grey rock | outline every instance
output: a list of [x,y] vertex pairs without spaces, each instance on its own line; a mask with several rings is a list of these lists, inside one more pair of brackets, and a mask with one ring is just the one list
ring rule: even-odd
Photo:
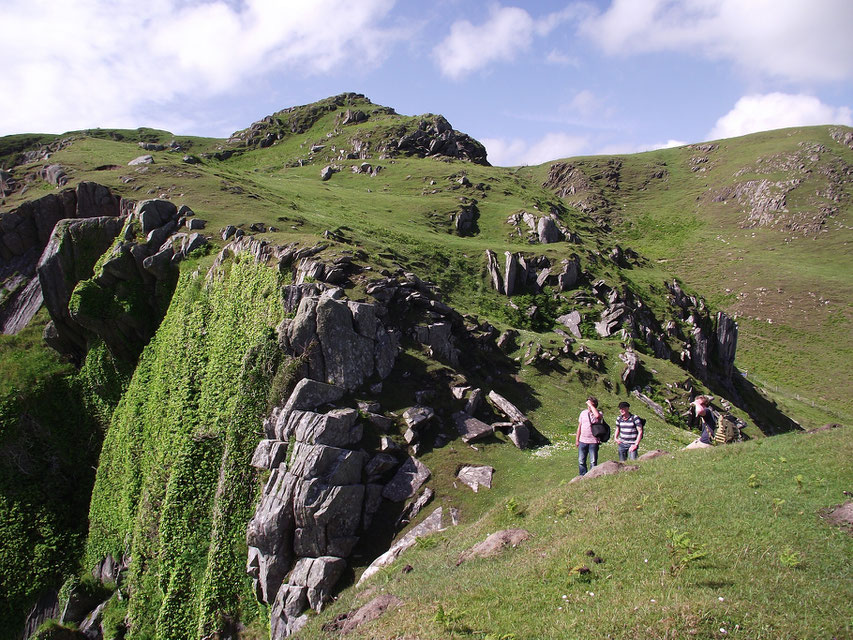
[[639,466],[613,461],[607,461],[594,467],[586,474],[582,476],[576,476],[569,483],[573,483],[578,481],[592,479],[607,475],[611,475],[622,472],[633,471],[639,470]]
[[494,435],[494,429],[489,425],[475,418],[464,412],[460,412],[453,415],[453,419],[461,438],[463,442],[468,443]]
[[580,331],[581,316],[579,312],[575,310],[569,313],[556,318],[556,321],[568,328],[572,335],[579,339],[583,338]]
[[394,527],[398,530],[410,523],[433,498],[436,493],[431,489],[426,487],[415,500],[408,503],[399,516]]
[[434,417],[435,412],[432,408],[423,406],[410,407],[405,411],[402,416],[405,423],[409,428],[415,431],[421,430]]
[[232,225],[227,225],[222,232],[222,236],[223,241],[227,241],[230,238],[236,234],[237,228]]
[[337,447],[309,444],[297,441],[294,447],[290,462],[290,468],[288,472],[304,480],[319,479],[326,485],[334,486],[355,485],[361,482],[362,472],[366,457],[365,453]]
[[334,621],[324,626],[324,630],[334,633],[336,632],[343,636],[355,630],[361,626],[378,618],[387,611],[392,610],[402,605],[403,601],[398,597],[388,593],[384,593],[374,598],[354,611],[349,612],[343,619],[338,618]]
[[52,164],[43,168],[39,173],[44,180],[56,186],[64,186],[68,181],[66,170],[60,164]]
[[487,269],[494,289],[500,294],[504,294],[505,292],[503,277],[498,266],[496,254],[493,251],[486,249]]
[[339,387],[314,380],[304,378],[298,382],[281,412],[285,421],[292,410],[313,410],[323,405],[336,402],[343,397],[345,390]]
[[528,425],[523,423],[514,423],[509,429],[507,434],[513,444],[519,449],[526,449],[529,442],[530,436],[530,429]]
[[372,413],[366,413],[365,416],[367,422],[383,433],[388,433],[394,424],[393,420],[383,415]]
[[392,545],[389,550],[375,559],[362,575],[357,584],[361,584],[368,579],[382,568],[391,564],[406,550],[415,544],[417,539],[446,529],[442,524],[442,508],[438,507],[432,514],[419,524],[414,527],[405,535]]
[[456,563],[457,567],[464,562],[473,558],[484,558],[493,557],[499,554],[508,547],[514,548],[533,537],[527,530],[515,528],[496,532],[490,535],[483,541],[475,545],[461,554]]
[[504,415],[515,424],[530,424],[528,418],[514,405],[505,398],[492,389],[486,398]]
[[547,217],[543,217],[539,219],[537,226],[537,232],[540,242],[544,244],[555,243],[564,239],[562,232],[559,229],[553,219]]
[[191,218],[186,221],[186,227],[191,230],[201,230],[206,227],[207,221],[199,218]]
[[277,440],[264,439],[260,441],[252,457],[251,466],[261,469],[273,469],[285,462],[287,453],[288,443]]
[[382,480],[393,470],[397,467],[399,463],[395,457],[386,453],[378,453],[366,464],[364,470],[368,483],[376,483]]
[[645,453],[639,456],[637,460],[647,460],[652,459],[663,456],[667,456],[672,455],[671,453],[660,449],[656,449]]
[[473,415],[478,410],[482,403],[484,395],[482,389],[478,388],[472,390],[469,396],[464,409],[464,412],[469,415]]
[[422,462],[410,456],[398,470],[394,477],[385,487],[382,493],[383,497],[394,502],[401,502],[413,496],[429,478],[431,474],[428,468]]
[[154,162],[154,158],[149,154],[139,156],[128,162],[128,166],[135,166],[151,164]]
[[182,243],[181,249],[181,253],[183,256],[187,256],[196,250],[203,247],[209,243],[206,238],[198,233],[193,233],[186,238]]
[[177,219],[177,208],[175,204],[169,200],[157,199],[140,201],[135,208],[134,215],[139,222],[141,226],[142,233],[147,236],[150,231],[165,224],[170,221]]
[[475,493],[478,492],[480,487],[483,486],[487,488],[491,488],[492,478],[494,471],[493,467],[484,465],[478,466],[466,465],[458,470],[456,476],[462,483],[470,487]]
[[363,431],[361,425],[355,425],[359,415],[356,409],[335,409],[324,414],[307,411],[293,410],[288,416],[282,433],[276,435],[283,439],[292,435],[300,442],[310,444],[318,444],[336,447],[346,447],[354,445],[361,440]]
[[325,166],[321,171],[320,176],[322,181],[326,181],[329,180],[335,171],[332,166]]

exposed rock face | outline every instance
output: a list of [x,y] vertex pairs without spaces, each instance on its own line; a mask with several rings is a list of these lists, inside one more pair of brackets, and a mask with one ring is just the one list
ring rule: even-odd
[[397,151],[410,155],[415,155],[420,157],[435,156],[444,156],[467,160],[474,163],[489,166],[486,157],[486,149],[481,143],[467,135],[453,129],[447,120],[442,116],[425,116],[411,129],[408,125],[396,144]]
[[[122,228],[120,223],[104,222],[114,237],[121,228],[119,239],[93,248],[72,234],[73,243],[65,242],[62,235],[46,249],[39,267],[39,278],[47,300],[52,289],[56,289],[55,302],[47,304],[53,321],[45,330],[45,338],[51,346],[79,361],[87,349],[88,337],[95,334],[102,339],[115,357],[129,361],[134,361],[156,331],[177,278],[177,263],[192,251],[206,244],[206,239],[198,234],[177,233],[177,209],[173,203],[163,200],[148,200],[139,203]],[[105,253],[99,271],[87,279],[81,268],[85,266],[78,255],[85,248],[89,275],[94,264]],[[54,244],[61,257],[73,251],[73,260],[55,258]],[[146,236],[144,241],[137,240],[137,228]],[[73,271],[78,279],[72,283],[68,278]],[[66,243],[74,249],[61,249]],[[62,287],[61,278],[68,284]]]
[[0,307],[0,331],[7,334],[13,334],[25,327],[38,310],[42,302],[41,286],[36,275],[37,265],[57,222],[63,219],[84,218],[107,216],[120,216],[132,204],[113,195],[106,187],[90,182],[81,182],[76,189],[68,189],[26,203],[0,216],[0,297],[3,301]]
[[324,625],[323,630],[330,633],[337,633],[345,635],[353,631],[362,625],[378,618],[387,611],[398,607],[403,604],[402,600],[391,594],[386,593],[375,597],[371,601],[355,610],[337,617],[333,622]]
[[[363,430],[355,409],[335,409],[321,413],[304,408],[313,404],[340,398],[345,390],[309,380],[302,380],[284,406],[277,409],[264,425],[268,435],[272,437],[259,443],[253,462],[275,465],[247,532],[249,551],[247,570],[254,580],[258,599],[273,605],[271,623],[274,638],[278,638],[295,633],[305,622],[304,612],[308,607],[319,610],[329,598],[332,589],[346,566],[345,558],[349,556],[363,528],[368,490],[363,477],[367,455],[354,449],[361,440]],[[280,442],[277,451],[286,448],[289,440],[294,442],[289,469],[285,466],[281,455],[270,455],[276,448],[269,443],[270,438]]]
[[98,217],[79,220],[65,220],[57,225],[38,265],[38,276],[45,304],[52,319],[45,332],[45,338],[50,346],[80,363],[88,349],[88,337],[86,332],[72,317],[68,306],[77,283],[91,276],[93,267],[100,257],[110,246],[122,227],[123,219],[112,217]]
[[355,389],[373,376],[382,379],[389,374],[397,352],[399,341],[398,333],[386,329],[377,316],[375,305],[335,300],[332,292],[325,292],[318,297],[305,297],[300,300],[296,316],[291,320],[285,321],[279,329],[280,341],[294,355],[307,357],[308,376],[348,390]]

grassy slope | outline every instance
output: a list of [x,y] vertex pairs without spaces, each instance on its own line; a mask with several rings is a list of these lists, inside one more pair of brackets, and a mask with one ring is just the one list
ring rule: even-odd
[[[503,300],[485,285],[483,250],[541,252],[556,261],[579,249],[576,245],[531,245],[511,236],[506,216],[520,210],[546,210],[556,198],[540,186],[546,167],[513,171],[431,159],[370,160],[385,167],[376,178],[351,173],[348,168],[362,161],[340,162],[344,169],[327,182],[319,181],[319,170],[330,158],[317,157],[307,166],[290,166],[295,158],[308,159],[310,145],[321,141],[329,147],[370,128],[370,123],[346,128],[330,140],[325,133],[335,130],[335,114],[327,114],[308,133],[292,136],[269,148],[245,153],[225,162],[209,161],[195,167],[180,162],[181,154],[154,151],[155,164],[138,170],[125,164],[142,153],[134,139],[86,138],[55,154],[53,159],[70,168],[72,183],[85,179],[102,182],[125,196],[139,199],[167,195],[178,204],[187,203],[205,220],[211,233],[228,224],[263,222],[281,230],[263,235],[274,242],[315,243],[324,229],[336,229],[348,240],[333,245],[332,252],[362,248],[376,267],[402,267],[439,282],[449,301],[462,311],[478,313],[503,329],[514,317]],[[582,342],[608,358],[608,371],[600,376],[572,363],[566,372],[518,368],[518,385],[499,389],[526,409],[539,430],[554,443],[554,457],[546,462],[505,446],[485,446],[480,455],[457,445],[427,455],[427,462],[436,472],[435,485],[443,499],[463,506],[466,522],[478,530],[503,516],[503,502],[514,495],[523,505],[536,501],[529,489],[547,479],[553,485],[574,474],[573,450],[565,451],[578,410],[590,390],[600,396],[609,415],[625,392],[619,384],[618,341],[589,339]],[[677,274],[715,306],[734,304],[718,287],[726,269],[712,275],[697,267],[689,245],[698,237],[711,245],[720,222],[695,202],[707,187],[686,165],[690,151],[670,150],[623,158],[625,185],[641,182],[651,166],[667,162],[669,180],[649,185],[643,193],[624,187],[624,207],[613,221],[615,233],[598,237],[591,219],[570,209],[563,221],[586,241],[580,249],[606,248],[619,240],[652,259],[645,268],[622,273],[638,290],[659,289],[662,281]],[[834,362],[827,346],[831,338],[844,349],[849,322],[835,314],[836,331],[825,340],[806,324],[796,341],[781,324],[777,353],[755,347],[759,338],[750,338],[753,326],[742,317],[739,363],[783,385],[794,378],[781,367],[779,353],[821,353]],[[453,488],[450,479],[458,459],[491,461],[510,482],[476,498]],[[179,582],[171,596],[137,605],[136,617],[152,617],[165,610],[164,622],[186,629],[211,619],[203,612],[178,611]],[[120,533],[134,522],[134,515],[95,505],[96,522],[121,520],[114,532],[90,538],[89,563],[104,551],[121,552]],[[449,233],[449,217],[462,195],[479,200],[479,234],[465,239]],[[672,448],[690,439],[685,433],[652,418],[647,444]],[[834,252],[829,264],[806,269],[801,276],[837,284],[846,268],[843,252]],[[684,370],[645,357],[647,368],[658,370],[656,390],[685,379]],[[794,254],[757,252],[750,230],[748,240],[733,232],[747,262],[766,255],[775,260]],[[152,477],[144,481],[159,501],[180,495],[181,483],[169,485]],[[803,404],[790,404],[795,416],[813,426],[832,416]],[[196,585],[220,584],[203,576],[207,562],[195,550],[189,560]],[[382,401],[385,407],[396,411],[412,402],[401,389]],[[464,174],[489,190],[454,189],[456,176]],[[523,332],[522,340],[555,344],[555,335]],[[175,544],[136,537],[143,558],[159,544]],[[196,407],[177,404],[170,411],[192,415],[190,424],[197,424]],[[215,150],[216,141],[198,139],[190,151]],[[753,149],[732,160],[733,166],[750,160],[761,149]],[[169,512],[178,524],[194,516],[179,509]],[[807,256],[811,240],[789,243]],[[31,188],[25,197],[51,191],[52,187]],[[597,274],[615,278],[611,268],[595,267]],[[215,596],[194,594],[215,608]],[[780,145],[778,135],[755,144]],[[805,370],[817,380],[823,367]],[[187,450],[188,460],[205,452]],[[844,380],[829,393],[844,389]],[[161,133],[161,142],[172,138]]]
[[[432,536],[406,553],[400,561],[358,589],[349,589],[299,637],[325,639],[321,625],[383,590],[403,598],[404,606],[352,634],[352,638],[485,638],[530,639],[590,637],[627,638],[847,638],[853,631],[853,583],[850,579],[853,537],[819,518],[819,510],[846,500],[842,492],[853,480],[849,464],[853,443],[849,428],[811,435],[791,434],[708,451],[682,451],[671,457],[643,462],[639,472],[568,485],[576,464],[574,450],[554,449],[549,458],[518,454],[508,466],[505,449],[485,447],[479,453],[457,446],[453,457],[457,463],[498,463],[493,488],[475,495],[465,486],[440,488],[436,504],[462,504],[461,527]],[[533,539],[494,558],[472,560],[456,568],[458,554],[496,530],[519,526],[533,533]],[[675,532],[694,550],[705,550],[705,558],[686,561],[687,551],[670,551],[667,542]],[[587,565],[592,572],[583,576],[572,569]],[[399,571],[406,562],[415,569],[408,574]],[[593,564],[588,549],[605,561]],[[605,445],[606,457],[612,457],[612,445]],[[506,508],[511,498],[518,508]]]
[[[736,199],[715,203],[709,195],[743,180],[784,180],[796,175],[804,181],[787,198],[788,214],[810,217],[822,205],[835,204],[813,194],[826,188],[824,170],[853,163],[853,152],[830,138],[828,127],[809,127],[762,133],[719,142],[719,147],[708,154],[688,147],[624,156],[619,190],[606,193],[615,204],[613,239],[638,251],[652,261],[648,268],[627,274],[639,284],[656,283],[665,273],[676,274],[690,288],[700,293],[715,307],[721,307],[738,318],[740,329],[737,365],[774,396],[787,411],[805,422],[841,421],[847,393],[853,382],[847,362],[853,354],[851,262],[850,244],[853,240],[853,219],[849,200],[853,193],[848,179],[842,184],[846,195],[838,214],[830,218],[819,234],[792,233],[781,228],[744,228],[746,213]],[[544,181],[550,164],[523,170],[535,183]],[[803,149],[818,143],[828,149],[814,162]],[[774,166],[793,157],[806,168],[802,172]],[[709,156],[705,171],[692,171],[691,158]],[[651,172],[665,165],[668,177],[649,181]],[[581,165],[604,160],[583,158],[577,160]]]

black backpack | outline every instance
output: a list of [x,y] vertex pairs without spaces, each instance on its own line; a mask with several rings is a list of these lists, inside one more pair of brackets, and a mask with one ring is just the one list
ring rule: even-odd
[[592,422],[590,425],[591,434],[598,439],[601,443],[605,443],[610,439],[611,429],[609,425],[602,416],[599,422]]

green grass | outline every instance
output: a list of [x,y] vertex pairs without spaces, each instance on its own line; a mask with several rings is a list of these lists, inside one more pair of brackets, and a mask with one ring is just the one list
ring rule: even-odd
[[[556,451],[547,459],[532,456],[497,469],[493,488],[475,495],[463,485],[440,498],[442,505],[463,505],[461,527],[435,535],[433,543],[416,546],[360,589],[348,589],[301,634],[306,638],[324,638],[320,625],[371,597],[365,591],[373,587],[399,596],[406,604],[351,634],[355,638],[571,638],[575,637],[646,638],[805,638],[848,637],[853,629],[853,584],[850,579],[853,541],[848,533],[823,521],[819,511],[844,501],[841,492],[853,479],[847,462],[853,450],[849,429],[805,436],[793,434],[705,451],[683,451],[674,456],[641,463],[640,471],[574,484],[565,481],[575,473],[575,451]],[[494,558],[472,560],[455,567],[459,554],[495,530],[522,526],[534,535],[529,541]],[[487,462],[482,454],[459,452],[459,462]],[[690,560],[690,549],[704,551],[706,556]],[[406,562],[415,568],[410,574],[398,570]],[[688,545],[671,548],[672,536]],[[576,572],[578,565],[592,569],[587,575]],[[604,562],[593,564],[588,549]]]

